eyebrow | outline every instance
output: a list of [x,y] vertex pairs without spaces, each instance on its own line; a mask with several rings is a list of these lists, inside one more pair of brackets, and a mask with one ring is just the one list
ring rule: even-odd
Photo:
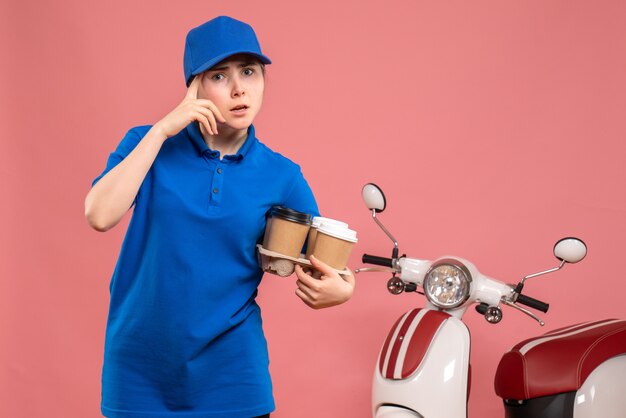
[[[237,67],[240,68],[257,65],[260,65],[255,61],[246,61],[246,62],[239,63]],[[230,67],[226,66],[221,66],[223,67],[214,67],[208,70],[209,71],[223,71],[228,69]]]

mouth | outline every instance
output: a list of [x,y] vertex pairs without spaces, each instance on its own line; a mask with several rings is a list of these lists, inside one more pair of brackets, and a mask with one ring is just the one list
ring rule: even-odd
[[238,113],[245,112],[249,107],[249,106],[242,104],[240,105],[238,105],[230,109],[230,111],[235,112],[240,112]]

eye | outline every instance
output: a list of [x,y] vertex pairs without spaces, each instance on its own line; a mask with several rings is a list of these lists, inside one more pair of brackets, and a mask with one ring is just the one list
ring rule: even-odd
[[224,75],[220,73],[216,73],[218,74],[214,74],[211,78],[212,80],[219,81],[223,79],[224,79]]
[[243,74],[247,76],[250,76],[254,74],[255,72],[256,71],[252,68],[246,68],[243,70]]

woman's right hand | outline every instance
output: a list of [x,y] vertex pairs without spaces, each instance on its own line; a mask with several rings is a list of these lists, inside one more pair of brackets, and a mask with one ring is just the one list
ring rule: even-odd
[[205,99],[198,99],[198,91],[203,74],[200,74],[195,76],[188,89],[185,98],[176,108],[155,124],[153,128],[159,130],[166,139],[177,134],[188,125],[195,121],[201,123],[210,135],[217,135],[217,119],[222,123],[226,122],[224,118],[218,109],[212,101]]

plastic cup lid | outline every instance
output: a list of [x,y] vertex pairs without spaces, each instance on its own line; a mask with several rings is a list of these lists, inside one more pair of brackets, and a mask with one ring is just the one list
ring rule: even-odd
[[344,240],[356,243],[357,241],[357,232],[341,225],[337,225],[330,223],[328,224],[323,222],[318,228],[318,233],[320,232],[325,234],[331,236]]
[[319,216],[317,216],[312,218],[312,227],[317,228],[323,223],[328,224],[334,224],[338,226],[341,226],[345,228],[349,228],[347,223],[332,219]]
[[311,215],[307,213],[300,212],[293,209],[288,208],[281,206],[273,206],[270,210],[269,215],[273,216],[294,222],[304,224],[310,225],[311,221]]

